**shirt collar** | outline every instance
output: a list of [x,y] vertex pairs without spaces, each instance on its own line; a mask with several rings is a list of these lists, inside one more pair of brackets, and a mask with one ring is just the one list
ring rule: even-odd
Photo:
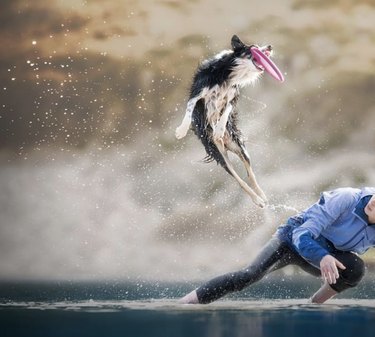
[[368,195],[366,196],[361,198],[357,204],[354,210],[354,213],[361,219],[366,223],[369,224],[369,220],[367,215],[364,210],[364,209],[369,201],[371,199],[372,195]]

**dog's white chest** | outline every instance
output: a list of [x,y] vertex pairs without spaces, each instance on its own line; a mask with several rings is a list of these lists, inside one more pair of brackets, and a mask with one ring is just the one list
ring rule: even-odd
[[220,86],[216,85],[207,91],[204,96],[207,115],[206,113],[207,122],[212,125],[216,124],[224,110],[227,106],[236,96],[238,91],[235,86]]

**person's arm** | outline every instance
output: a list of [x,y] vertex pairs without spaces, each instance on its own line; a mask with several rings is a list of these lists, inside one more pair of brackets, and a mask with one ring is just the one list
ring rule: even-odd
[[317,242],[313,239],[312,235],[307,229],[297,235],[298,239],[294,240],[294,244],[296,247],[300,255],[303,257],[309,262],[314,265],[321,270],[321,274],[324,279],[330,284],[335,284],[336,280],[339,276],[338,268],[343,269],[347,268],[339,261],[335,258],[325,249]]
[[315,239],[312,232],[307,228],[300,228],[303,226],[300,226],[293,231],[293,244],[299,254],[310,263],[319,268],[319,264],[323,257],[330,253],[318,243]]

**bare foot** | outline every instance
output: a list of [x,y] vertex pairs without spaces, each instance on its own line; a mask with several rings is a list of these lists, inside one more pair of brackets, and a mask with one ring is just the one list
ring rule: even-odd
[[179,303],[184,304],[199,304],[199,303],[197,295],[196,290],[194,290],[179,300]]
[[317,292],[311,297],[310,302],[311,303],[321,304],[325,302],[327,300],[331,298],[337,294],[337,292],[331,288],[327,281],[325,282]]

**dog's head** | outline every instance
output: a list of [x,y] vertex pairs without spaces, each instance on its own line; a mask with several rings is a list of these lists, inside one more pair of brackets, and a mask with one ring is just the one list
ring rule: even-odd
[[242,42],[237,35],[234,35],[231,40],[232,47],[237,63],[239,63],[246,66],[249,71],[257,73],[261,73],[265,70],[261,65],[257,63],[252,53],[251,48],[256,48],[263,52],[263,53],[269,57],[272,56],[273,51],[271,45],[262,46],[254,45],[248,45]]

